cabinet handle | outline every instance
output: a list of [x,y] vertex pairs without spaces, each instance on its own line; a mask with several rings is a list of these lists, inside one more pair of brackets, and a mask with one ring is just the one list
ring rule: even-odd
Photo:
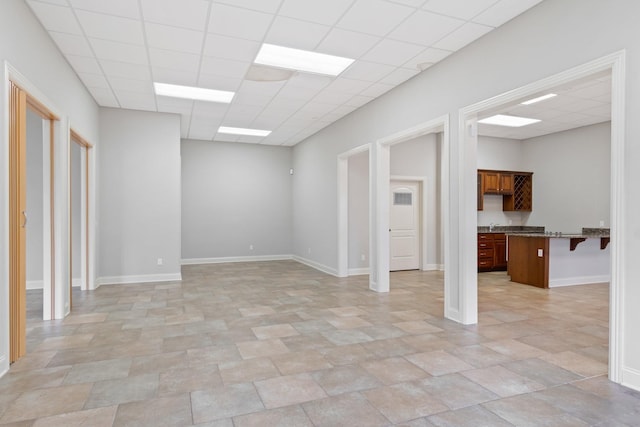
[[26,211],[23,210],[22,213],[24,221],[22,225],[22,228],[26,228],[28,220],[27,216]]

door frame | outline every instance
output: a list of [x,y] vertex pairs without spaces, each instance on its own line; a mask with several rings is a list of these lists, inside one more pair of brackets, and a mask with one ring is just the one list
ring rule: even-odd
[[374,185],[371,198],[373,203],[375,215],[373,240],[375,252],[371,254],[372,269],[375,275],[369,288],[378,292],[389,292],[390,288],[389,263],[389,205],[388,201],[390,176],[390,146],[414,139],[418,137],[434,133],[442,133],[440,157],[441,171],[440,177],[441,187],[441,196],[440,205],[442,222],[441,226],[444,231],[443,247],[444,267],[444,309],[445,317],[454,320],[458,320],[457,297],[457,288],[453,290],[452,265],[452,259],[449,255],[452,223],[449,217],[450,205],[443,196],[449,194],[449,163],[450,149],[449,114],[439,117],[387,136],[377,140],[373,147],[375,168],[370,170],[372,184]]
[[[337,206],[338,213],[337,224],[337,229],[338,233],[337,240],[337,254],[338,262],[337,277],[349,277],[349,230],[348,205],[349,195],[348,186],[349,164],[349,158],[355,155],[368,151],[369,165],[369,196],[372,191],[371,174],[373,157],[372,157],[371,144],[365,144],[342,153],[337,156],[337,193],[338,197]],[[371,206],[372,202],[370,196],[369,203],[369,274],[371,279],[371,270],[373,251],[372,241],[371,237],[373,229],[373,224],[371,214],[372,210]]]
[[91,194],[90,176],[92,171],[90,164],[90,156],[93,146],[77,132],[72,128],[70,128],[69,137],[69,156],[68,165],[69,187],[69,269],[69,292],[70,310],[72,305],[73,271],[73,200],[72,149],[74,145],[78,145],[81,150],[80,160],[81,162],[80,172],[81,188],[80,199],[81,197],[80,228],[81,232],[80,241],[81,289],[84,290],[94,289],[90,279],[91,275],[90,254],[92,253],[91,246],[90,232],[92,223],[91,218],[91,214],[92,210],[90,206]]
[[433,270],[427,261],[427,250],[428,236],[427,227],[428,223],[427,206],[427,198],[428,194],[427,185],[427,177],[423,176],[390,175],[390,183],[393,181],[417,183],[419,196],[421,200],[418,208],[420,217],[418,233],[419,237],[419,270],[424,271]]
[[[62,157],[56,154],[64,147],[65,139],[63,130],[66,120],[57,107],[34,85],[30,81],[8,62],[4,60],[4,84],[0,85],[0,99],[5,107],[3,117],[5,129],[9,129],[11,107],[10,102],[11,86],[13,82],[28,95],[31,105],[36,111],[40,109],[56,119],[49,122],[49,135],[55,144],[44,144],[45,152],[44,172],[45,182],[44,188],[45,214],[49,212],[49,217],[45,216],[44,233],[48,240],[44,244],[44,261],[48,267],[44,269],[45,279],[49,279],[50,286],[44,289],[44,297],[50,299],[54,303],[43,303],[43,318],[61,318],[63,312],[64,296],[58,286],[65,271],[61,258],[55,256],[65,242],[55,238],[65,226],[60,220],[64,213],[64,207],[55,195],[60,194],[61,189],[59,176]],[[0,317],[0,375],[9,369],[11,334],[9,296],[10,290],[9,267],[10,263],[9,236],[10,232],[9,217],[10,205],[9,194],[9,150],[11,140],[8,130],[0,138],[0,157],[2,161],[0,179],[0,239],[4,243],[0,244],[0,294],[1,298]]]
[[611,124],[611,221],[611,269],[609,315],[609,377],[613,382],[625,384],[625,378],[639,378],[638,373],[624,372],[623,358],[625,321],[624,312],[624,274],[626,263],[624,247],[626,224],[624,212],[625,176],[625,106],[626,50],[621,50],[594,60],[460,109],[457,126],[460,148],[457,159],[460,170],[458,175],[459,201],[459,209],[457,213],[460,220],[460,294],[464,323],[468,324],[477,323],[478,314],[477,257],[475,242],[477,238],[477,115],[484,110],[491,109],[547,89],[604,71],[610,70],[612,75]]

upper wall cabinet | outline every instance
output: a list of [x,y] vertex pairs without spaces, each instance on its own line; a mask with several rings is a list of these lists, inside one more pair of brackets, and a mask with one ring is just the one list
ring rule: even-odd
[[483,183],[483,194],[513,194],[514,178],[512,172],[496,171],[483,171],[484,176]]
[[484,194],[503,195],[503,211],[513,211],[528,212],[532,211],[532,177],[533,173],[529,172],[501,171],[489,170],[478,170],[478,210],[483,210],[483,198]]

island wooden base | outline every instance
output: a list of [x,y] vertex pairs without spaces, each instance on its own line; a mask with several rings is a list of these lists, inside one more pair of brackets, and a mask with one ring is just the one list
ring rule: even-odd
[[523,237],[511,234],[508,238],[508,273],[511,277],[512,281],[544,288],[549,288],[549,239],[546,237]]

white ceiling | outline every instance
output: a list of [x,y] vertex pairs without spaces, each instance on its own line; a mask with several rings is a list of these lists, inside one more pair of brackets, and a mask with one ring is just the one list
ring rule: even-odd
[[[244,142],[291,146],[379,96],[535,5],[541,0],[119,0],[25,0],[100,106],[181,114],[182,138]],[[295,72],[288,80],[273,82],[249,80],[247,74],[262,42],[353,58],[355,62],[337,78]],[[155,96],[152,85],[154,81],[238,92],[231,104],[216,104]],[[273,130],[272,134],[264,138],[216,134],[220,125]]]
[[[611,75],[609,70],[560,86],[527,97],[510,104],[484,112],[478,117],[480,119],[498,114],[504,114],[541,120],[540,122],[517,128],[483,124],[478,124],[478,135],[522,140],[603,122],[611,121]],[[554,93],[558,96],[530,105],[521,105],[522,102],[548,93]]]

